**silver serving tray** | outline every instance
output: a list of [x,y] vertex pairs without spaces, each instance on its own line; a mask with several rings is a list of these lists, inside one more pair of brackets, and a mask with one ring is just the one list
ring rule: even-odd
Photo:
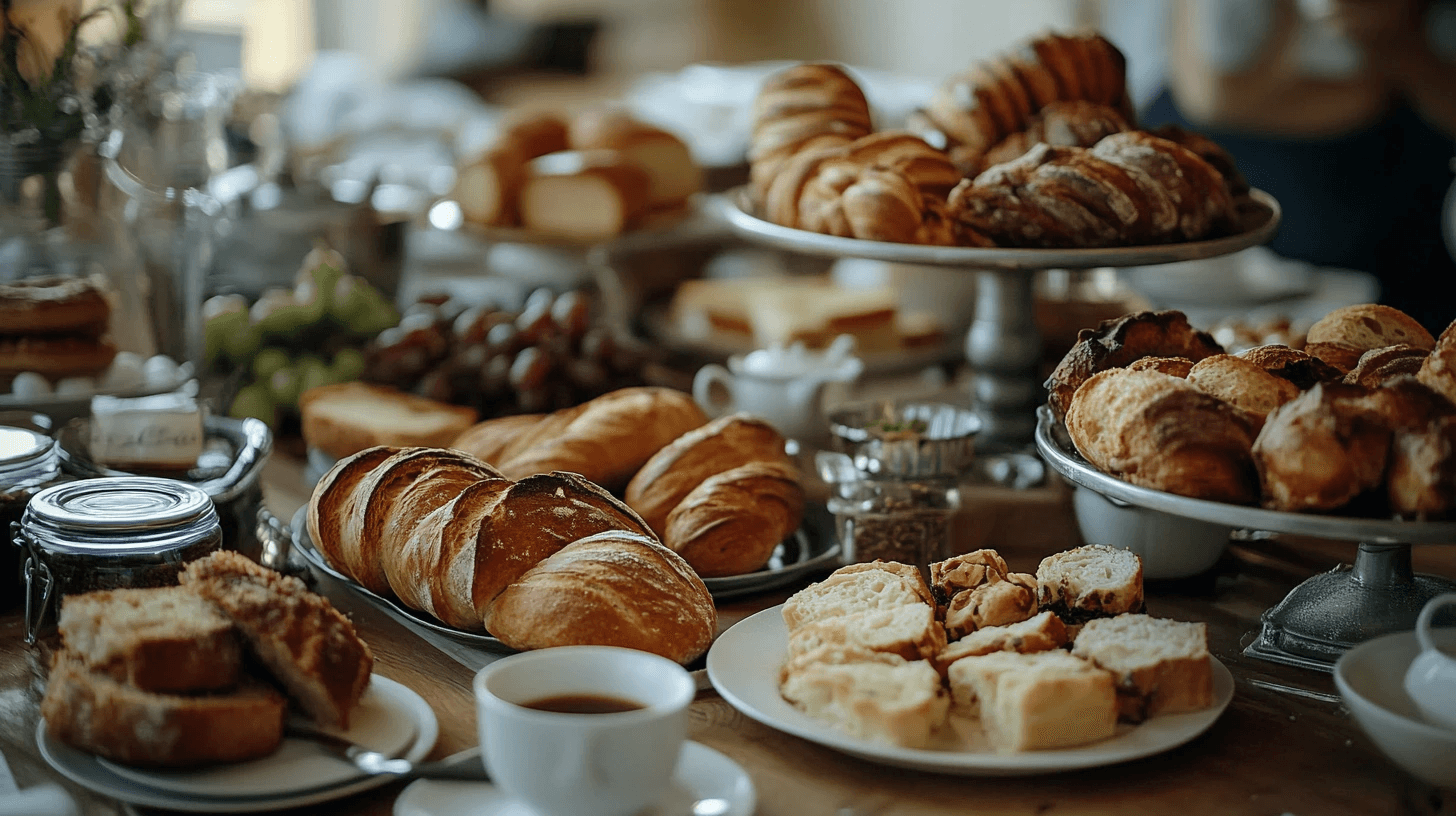
[[1037,408],[1036,447],[1048,465],[1068,480],[1113,500],[1175,515],[1241,529],[1309,536],[1335,540],[1383,544],[1456,544],[1456,521],[1426,522],[1295,513],[1186,497],[1129,483],[1101,471],[1086,461],[1076,450],[1063,425],[1055,420],[1047,406]]
[[892,262],[980,269],[1023,271],[1152,265],[1220,256],[1267,242],[1276,231],[1283,215],[1277,200],[1262,190],[1250,190],[1250,199],[1239,211],[1242,228],[1237,234],[1201,241],[1127,247],[1056,249],[948,247],[873,241],[828,235],[778,225],[758,217],[745,188],[741,187],[710,197],[709,204],[741,237],[774,247],[821,256],[864,258]]

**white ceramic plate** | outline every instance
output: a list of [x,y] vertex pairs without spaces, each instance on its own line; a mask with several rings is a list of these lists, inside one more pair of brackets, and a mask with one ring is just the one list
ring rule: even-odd
[[[726,700],[745,715],[771,727],[845,753],[883,764],[949,774],[985,776],[1033,775],[1108,765],[1153,755],[1184,744],[1211,727],[1232,699],[1234,687],[1232,675],[1217,659],[1212,659],[1214,706],[1200,711],[1156,717],[1136,726],[1120,725],[1114,738],[1077,748],[1005,754],[989,750],[952,750],[910,749],[857,739],[792,707],[778,692],[778,670],[787,652],[787,632],[780,605],[753,615],[721,634],[708,654],[708,675],[713,685]],[[973,746],[977,735],[961,732]],[[971,720],[960,720],[956,725],[965,726]]]
[[[37,728],[37,743],[45,760],[67,778],[95,792],[134,804],[170,809],[220,813],[261,811],[298,807],[339,798],[389,782],[392,776],[365,777],[347,762],[328,753],[323,747],[307,739],[288,737],[276,753],[254,761],[184,771],[146,770],[122,766],[50,738],[43,719]],[[374,747],[391,746],[411,762],[423,759],[435,745],[439,726],[432,709],[417,693],[405,686],[376,674],[351,719],[355,720],[346,736]]]
[[[752,816],[756,806],[756,793],[752,781],[744,770],[730,758],[707,746],[689,741],[684,744],[670,789],[659,803],[643,812],[642,816],[677,816],[690,813],[713,814],[717,816]],[[418,780],[405,788],[395,802],[393,816],[528,816],[533,812],[489,783]]]

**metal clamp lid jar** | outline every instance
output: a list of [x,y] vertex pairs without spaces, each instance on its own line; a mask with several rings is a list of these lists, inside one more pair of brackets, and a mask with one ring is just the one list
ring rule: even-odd
[[26,550],[26,641],[34,643],[54,598],[94,590],[175,585],[182,565],[220,548],[222,539],[218,516],[209,494],[194,485],[167,479],[144,477],[113,477],[70,482],[48,488],[31,497],[17,531],[15,543]]
[[[0,426],[0,533],[13,530],[20,522],[26,505],[34,494],[54,483],[60,477],[60,465],[54,440],[46,434],[20,427]],[[0,544],[0,609],[8,609],[18,602],[21,587],[19,550],[7,544]]]

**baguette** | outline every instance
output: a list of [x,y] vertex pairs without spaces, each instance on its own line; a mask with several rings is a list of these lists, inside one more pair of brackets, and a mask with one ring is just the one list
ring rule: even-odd
[[40,710],[50,736],[67,744],[126,765],[178,768],[255,759],[273,753],[282,741],[287,700],[270,687],[256,681],[245,682],[232,691],[209,694],[172,694],[144,691],[87,668],[86,659],[65,648],[54,654]]
[[57,625],[65,648],[90,670],[145,692],[181,692],[225,689],[238,683],[242,673],[242,650],[231,620],[198,594],[179,586],[147,589],[116,589],[64,597]]
[[720,418],[682,434],[652,454],[631,479],[624,494],[625,501],[643,517],[655,532],[665,534],[668,515],[695,489],[711,476],[754,462],[770,462],[792,469],[792,463],[784,449],[785,441],[782,435],[764,420],[745,414],[733,414]]
[[780,462],[752,462],[709,477],[695,488],[668,514],[663,530],[663,544],[683,556],[701,577],[720,577],[754,572],[765,565],[781,542],[797,530],[803,517],[805,499],[797,472]]
[[488,419],[471,426],[449,443],[449,447],[469,454],[485,462],[495,464],[502,461],[532,438],[532,430],[538,427],[548,415],[542,414],[519,414]]
[[690,662],[706,652],[716,632],[717,618],[712,598],[702,581],[685,561],[646,534],[614,529],[576,540],[532,567],[500,592],[487,606],[483,617],[486,628],[511,648],[528,649],[580,644],[620,646],[651,652],[682,664]]
[[324,598],[309,591],[301,581],[260,566],[234,551],[219,551],[190,563],[180,575],[181,583],[219,606],[232,619],[253,653],[310,717],[326,726],[348,729],[351,710],[367,688],[373,665],[372,651],[358,636],[351,622]]
[[[620,491],[656,453],[681,436],[704,425],[708,420],[689,394],[667,388],[639,387],[613,391],[567,411],[559,421],[551,414],[534,428],[532,444],[502,460],[498,465],[505,478],[520,479],[533,474],[566,471],[579,474],[609,490]],[[534,432],[544,426],[555,433]]]

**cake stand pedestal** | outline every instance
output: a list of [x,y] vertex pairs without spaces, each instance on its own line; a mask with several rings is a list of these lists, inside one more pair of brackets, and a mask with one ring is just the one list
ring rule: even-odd
[[1256,189],[1240,211],[1240,232],[1212,240],[1149,246],[1090,249],[1038,249],[949,247],[881,242],[826,235],[778,225],[757,217],[746,190],[739,188],[714,197],[715,207],[737,235],[751,242],[798,253],[837,258],[855,258],[960,269],[977,275],[977,302],[966,342],[966,357],[972,369],[971,405],[983,422],[977,442],[978,451],[1016,451],[1030,446],[1036,425],[1035,409],[1044,400],[1039,369],[1042,341],[1035,323],[1035,272],[1053,269],[1079,270],[1107,267],[1143,266],[1218,257],[1269,241],[1277,228],[1282,214],[1276,199]]
[[1456,590],[1456,581],[1412,572],[1411,544],[1456,544],[1456,522],[1418,522],[1291,513],[1184,497],[1127,483],[1090,465],[1077,453],[1063,427],[1044,406],[1037,409],[1036,446],[1048,465],[1068,480],[1113,500],[1191,519],[1229,526],[1236,529],[1295,535],[1359,543],[1354,564],[1314,576],[1294,588],[1280,603],[1263,613],[1261,629],[1256,639],[1244,650],[1246,655],[1284,664],[1328,672],[1348,647],[1382,634],[1413,629],[1423,605],[1435,595]]

